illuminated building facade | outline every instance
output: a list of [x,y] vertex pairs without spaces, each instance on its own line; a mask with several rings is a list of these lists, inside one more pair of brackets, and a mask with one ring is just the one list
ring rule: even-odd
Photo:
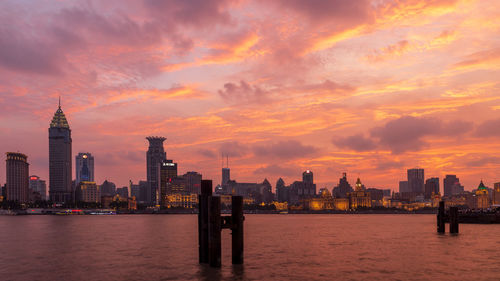
[[179,192],[179,188],[177,186],[174,190],[173,185],[173,179],[177,178],[177,163],[174,163],[173,160],[166,160],[166,159],[161,162],[160,169],[160,192],[159,190],[160,197],[160,201],[164,200],[165,196],[168,194]]
[[95,182],[93,182],[81,181],[77,187],[76,190],[76,197],[78,201],[87,202],[92,202],[97,203],[101,202],[101,194],[100,189]]
[[46,184],[45,180],[41,180],[40,177],[36,176],[37,175],[33,175],[29,177],[29,187],[32,192],[35,192],[39,194],[41,200],[47,200],[47,191]]
[[319,192],[319,197],[305,199],[306,206],[305,207],[310,210],[314,211],[327,210],[333,210],[334,208],[334,203],[333,198],[331,194],[327,188],[321,188]]
[[488,189],[481,180],[481,181],[478,187],[474,193],[474,207],[472,208],[479,209],[486,209],[490,207],[490,205],[489,194]]
[[198,194],[190,194],[188,195],[176,193],[177,194],[170,194],[166,196],[165,205],[163,205],[167,208],[177,207],[188,208],[194,208],[194,207],[198,202]]
[[341,211],[345,211],[349,209],[349,199],[347,198],[334,198],[333,201],[334,205],[334,209],[337,210]]
[[89,181],[93,182],[94,180],[94,157],[89,153],[79,153],[75,158],[76,177],[75,184],[77,185],[82,181]]
[[492,200],[493,201],[492,204],[496,205],[500,205],[500,182],[496,182],[498,183],[494,183],[494,186]]
[[6,163],[6,199],[12,201],[17,201],[20,203],[27,203],[29,199],[29,165],[27,161],[27,156],[21,153],[7,152],[6,155],[7,156]]
[[349,203],[349,209],[366,208],[370,208],[371,206],[371,200],[370,193],[367,192],[364,186],[361,182],[359,178],[358,178],[355,186],[355,190],[352,192],[348,193]]
[[145,200],[148,204],[153,205],[158,205],[160,196],[160,169],[161,165],[166,159],[166,153],[164,150],[163,144],[166,138],[162,137],[155,137],[151,136],[146,138],[149,142],[148,150],[146,154],[147,166],[147,180],[149,184]]
[[59,103],[59,106],[53,117],[48,130],[49,134],[49,190],[50,198],[53,202],[58,203],[72,202],[74,199],[74,192],[72,188],[72,147],[71,130]]
[[424,169],[415,168],[413,169],[408,169],[407,171],[407,175],[408,185],[410,192],[413,192],[419,194],[423,194],[424,192]]

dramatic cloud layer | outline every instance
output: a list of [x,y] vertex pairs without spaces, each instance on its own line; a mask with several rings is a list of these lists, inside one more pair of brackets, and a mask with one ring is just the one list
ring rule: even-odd
[[[280,176],[288,183],[300,179],[302,170],[312,169],[318,186],[331,188],[345,170],[353,181],[358,174],[367,186],[397,188],[398,181],[405,178],[406,169],[418,166],[426,169],[426,175],[443,177],[446,173],[457,174],[468,190],[474,188],[482,178],[489,187],[500,180],[498,159],[500,130],[500,40],[500,2],[492,0],[356,0],[314,0],[244,1],[240,0],[46,1],[27,2],[10,0],[0,3],[0,128],[3,151],[19,151],[28,154],[31,173],[48,180],[48,149],[47,128],[61,95],[63,108],[72,129],[73,152],[87,151],[95,154],[97,182],[109,179],[122,186],[145,178],[146,135],[166,136],[167,156],[179,163],[180,174],[193,169],[218,183],[220,179],[221,155],[228,155],[232,178],[239,181],[260,182],[266,177],[274,184]],[[5,162],[0,160],[0,170],[5,170]],[[0,173],[0,184],[5,182],[5,175]]]

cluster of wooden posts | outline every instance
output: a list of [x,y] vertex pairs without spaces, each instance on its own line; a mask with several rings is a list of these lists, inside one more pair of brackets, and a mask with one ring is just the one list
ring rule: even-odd
[[243,196],[232,196],[232,209],[231,216],[221,216],[221,201],[219,196],[212,196],[212,180],[202,180],[201,185],[201,195],[199,195],[198,233],[199,237],[199,263],[207,263],[212,267],[221,267],[221,232],[223,228],[232,229],[232,264],[243,264],[243,250],[244,246],[243,235],[243,223],[244,219],[243,212]]
[[440,233],[445,233],[445,223],[448,218],[449,220],[450,225],[449,229],[449,233],[459,233],[458,207],[450,207],[448,217],[445,213],[445,204],[444,200],[439,202],[439,207],[437,217],[437,232]]

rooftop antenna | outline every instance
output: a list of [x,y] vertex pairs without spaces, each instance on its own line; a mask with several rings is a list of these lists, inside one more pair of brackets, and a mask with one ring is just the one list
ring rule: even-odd
[[59,95],[59,100],[58,107],[61,108],[61,98]]
[[224,157],[223,152],[221,152],[221,168],[224,168],[223,161],[224,163],[223,158],[224,158],[223,155]]
[[228,161],[228,154],[226,154],[226,161],[227,159],[226,164],[227,168],[229,168]]

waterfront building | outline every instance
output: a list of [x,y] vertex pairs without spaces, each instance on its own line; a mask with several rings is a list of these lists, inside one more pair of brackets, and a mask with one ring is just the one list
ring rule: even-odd
[[473,208],[478,209],[486,209],[490,207],[490,201],[488,189],[484,184],[482,180],[481,179],[480,185],[479,183],[478,187],[474,193],[474,204]]
[[146,202],[151,205],[158,205],[160,196],[160,168],[163,162],[167,159],[163,144],[166,139],[163,137],[151,136],[146,138],[149,142],[148,150],[146,154],[147,162],[147,180],[149,183],[149,190],[147,191],[147,195]]
[[408,181],[399,181],[399,193],[406,193],[411,192],[410,188],[409,187]]
[[101,202],[101,194],[100,189],[95,182],[93,182],[81,181],[78,185],[76,189],[76,195],[77,201],[88,202],[98,203]]
[[33,175],[29,177],[29,187],[31,191],[31,192],[35,192],[39,194],[41,200],[47,200],[47,191],[46,184],[45,180],[41,180],[40,177],[36,176],[37,175]]
[[80,153],[75,157],[75,161],[76,175],[75,185],[77,185],[82,181],[89,181],[93,182],[94,180],[94,158],[91,154],[87,152],[88,153]]
[[334,205],[334,209],[337,210],[341,211],[345,211],[349,209],[349,199],[347,198],[334,198],[333,201]]
[[464,192],[464,187],[460,184],[459,180],[460,179],[455,176],[457,175],[446,175],[444,179],[443,180],[443,195],[446,197],[450,197],[456,195],[458,195]]
[[284,180],[281,177],[277,180],[276,185],[276,193],[277,201],[280,202],[289,202],[290,198],[289,189],[285,184]]
[[424,193],[424,197],[425,199],[429,199],[431,198],[433,194],[439,194],[439,178],[435,177],[434,178],[430,178],[426,180],[425,184]]
[[500,206],[500,182],[496,182],[498,183],[494,183],[493,195],[492,202],[493,205]]
[[240,196],[243,196],[245,202],[245,199],[252,199],[247,202],[263,203],[261,202],[269,203],[273,201],[273,196],[270,183],[266,179],[261,183],[239,183],[234,180],[230,180],[227,184],[231,192],[229,194]]
[[333,210],[334,208],[334,203],[332,195],[328,189],[326,188],[322,188],[319,192],[319,196],[314,198],[312,198],[304,199],[305,207],[305,208],[313,211],[328,210]]
[[116,185],[112,182],[105,180],[100,187],[100,191],[102,196],[115,196],[116,194]]
[[354,191],[352,187],[347,180],[346,174],[345,171],[342,175],[342,178],[339,179],[339,183],[332,191],[333,196],[336,198],[347,198],[348,193],[349,193]]
[[120,196],[122,198],[128,198],[129,196],[129,194],[128,187],[124,186],[125,187],[117,188],[116,190],[116,194]]
[[59,102],[59,106],[53,117],[48,130],[49,134],[49,192],[51,201],[57,203],[74,202],[74,191],[72,187],[72,146],[71,131],[67,120]]
[[137,201],[140,201],[140,188],[139,184],[134,184],[132,180],[129,180],[130,197],[135,197]]
[[181,176],[186,180],[186,191],[191,194],[200,194],[201,192],[201,187],[202,175],[194,171],[190,171],[185,174]]
[[[176,188],[174,192],[172,186],[173,182],[173,178],[177,178],[177,163],[174,163],[173,160],[168,160],[166,159],[161,162],[160,169],[160,192],[159,190],[160,197],[160,201],[164,200],[164,197],[168,194],[174,193],[179,191],[179,188]],[[163,205],[163,203],[159,204]]]
[[20,203],[27,203],[29,199],[29,165],[27,161],[27,156],[21,153],[11,152],[7,152],[6,155],[6,199],[12,201],[17,201]]
[[178,207],[187,208],[194,208],[194,207],[198,202],[198,194],[188,194],[190,195],[184,194],[177,193],[173,194],[170,194],[166,196],[165,205],[166,208]]
[[424,169],[415,168],[413,169],[408,169],[407,171],[407,175],[408,185],[410,192],[413,192],[419,194],[423,194],[424,192]]
[[384,190],[375,188],[370,188],[366,189],[366,192],[369,193],[371,200],[371,205],[374,206],[383,206]]
[[349,208],[351,209],[364,208],[370,208],[371,206],[371,200],[370,193],[366,191],[365,187],[364,186],[361,182],[359,178],[358,178],[355,186],[355,190],[349,193],[348,192],[349,204]]

